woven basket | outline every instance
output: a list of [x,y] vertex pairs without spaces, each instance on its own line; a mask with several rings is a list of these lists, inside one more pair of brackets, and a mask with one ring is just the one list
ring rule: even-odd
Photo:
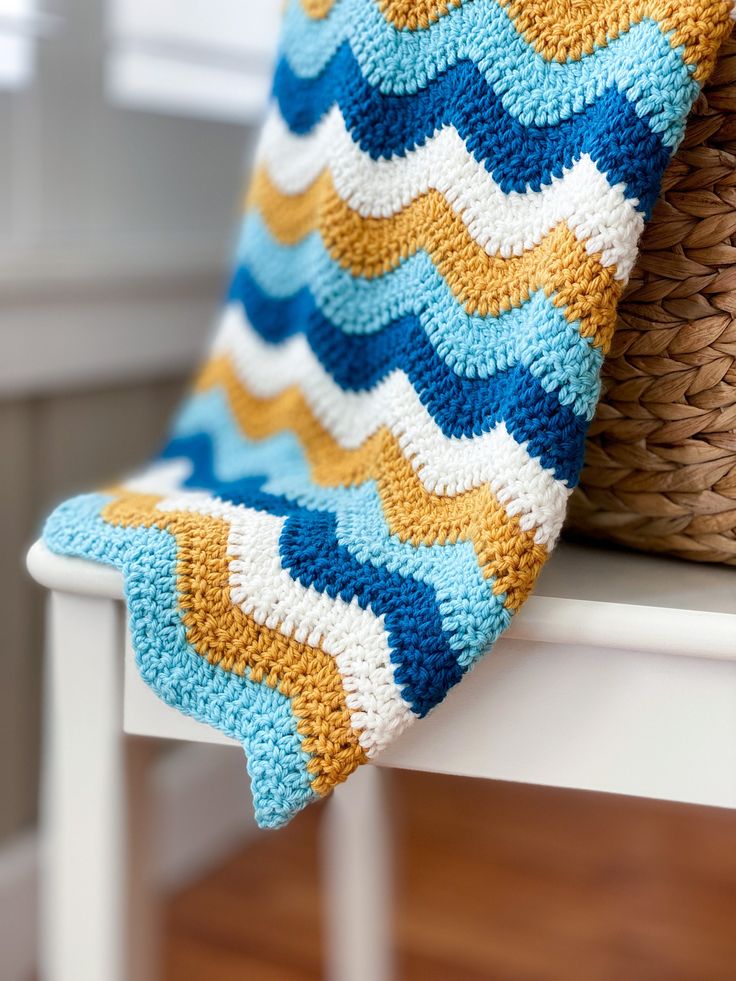
[[666,552],[689,559],[736,564],[736,33],[723,47],[716,71],[695,106],[682,146],[667,170],[660,199],[642,240],[639,260],[620,308],[618,328],[603,373],[604,395],[590,429],[581,484],[571,500],[568,528],[648,551]]

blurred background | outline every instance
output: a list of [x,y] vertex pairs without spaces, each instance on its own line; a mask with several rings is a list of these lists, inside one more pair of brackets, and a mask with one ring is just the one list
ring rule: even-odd
[[[207,337],[226,281],[243,186],[266,101],[280,5],[274,0],[0,0],[0,579],[0,789],[0,981],[28,981],[34,974],[37,880],[36,823],[44,598],[23,572],[24,554],[49,506],[70,493],[99,484],[140,462],[154,450]],[[736,855],[733,818],[725,812],[604,796],[418,775],[393,774],[393,809],[398,833],[396,926],[402,979],[641,979],[736,980]],[[171,747],[161,754],[155,779],[161,891],[168,898],[164,919],[167,978],[199,980],[319,978],[320,924],[315,848],[321,811],[317,807],[276,836],[260,836],[251,825],[239,752]],[[204,793],[218,819],[204,828],[195,811],[187,823],[188,802]]]
[[207,337],[226,278],[241,194],[257,124],[266,103],[279,0],[259,0],[259,17],[247,18],[239,0],[214,0],[208,3],[155,0],[0,0],[0,288],[2,299],[2,356],[0,360],[0,437],[2,453],[0,570],[5,684],[0,687],[0,719],[5,730],[0,747],[0,836],[31,822],[35,811],[41,621],[38,595],[22,572],[22,553],[50,505],[69,493],[96,485],[145,459],[159,443],[168,417]]

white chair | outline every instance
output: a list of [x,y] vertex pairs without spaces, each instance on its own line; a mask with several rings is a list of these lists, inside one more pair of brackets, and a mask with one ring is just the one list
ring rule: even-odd
[[[579,546],[562,545],[545,571],[535,594],[496,648],[429,718],[406,733],[379,761],[380,765],[643,796],[736,808],[736,569],[701,566]],[[228,739],[161,704],[139,679],[125,629],[121,576],[115,571],[85,561],[57,557],[37,542],[28,554],[28,568],[36,580],[50,589],[44,775],[42,805],[45,857],[42,896],[42,981],[145,981],[151,976],[156,918],[145,874],[151,863],[146,860],[145,741],[134,736],[226,743]],[[384,981],[391,976],[390,911],[390,845],[378,767],[364,767],[332,796],[325,831],[327,841],[324,882],[328,914],[326,975],[335,981]]]

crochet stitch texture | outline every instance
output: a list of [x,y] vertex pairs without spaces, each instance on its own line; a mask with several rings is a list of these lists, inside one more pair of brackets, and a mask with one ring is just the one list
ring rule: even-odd
[[635,259],[637,242],[688,112],[731,26],[728,0],[288,0],[269,116],[264,128],[230,286],[214,345],[158,459],[118,488],[66,501],[49,517],[43,537],[52,550],[112,564],[123,570],[133,643],[142,677],[166,702],[242,741],[247,756],[258,822],[273,828],[331,789],[439,702],[500,635],[525,600],[558,536],[582,462],[586,429],[597,405],[600,365],[611,340],[616,304]]

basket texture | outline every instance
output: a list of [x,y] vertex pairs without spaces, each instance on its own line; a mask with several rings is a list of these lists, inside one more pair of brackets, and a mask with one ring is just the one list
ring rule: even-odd
[[736,33],[723,47],[716,71],[694,108],[683,143],[666,173],[659,202],[642,239],[640,256],[619,311],[619,323],[603,374],[603,396],[590,430],[581,485],[571,499],[568,529],[649,551],[666,552],[689,559],[736,564]]

